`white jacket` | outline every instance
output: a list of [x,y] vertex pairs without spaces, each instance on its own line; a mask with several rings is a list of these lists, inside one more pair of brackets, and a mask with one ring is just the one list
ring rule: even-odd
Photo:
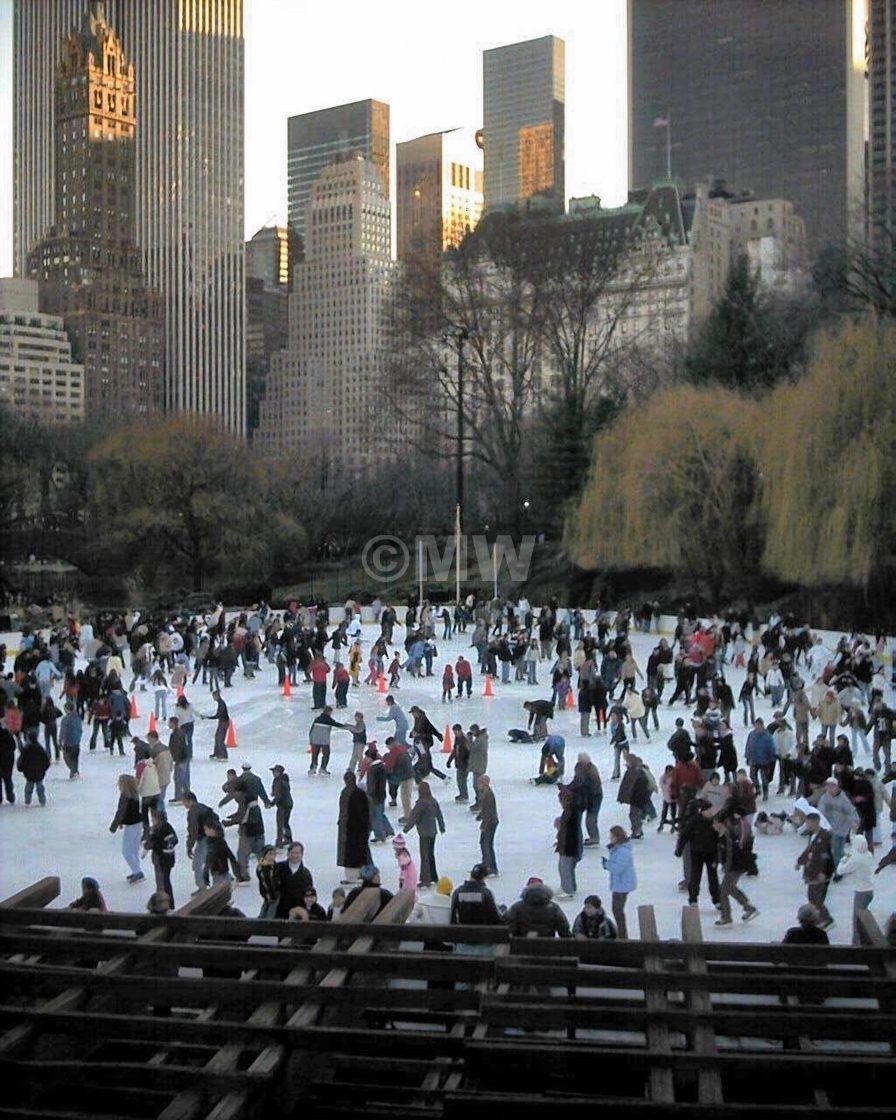
[[852,889],[857,892],[872,891],[874,887],[872,878],[874,863],[873,855],[869,852],[866,838],[861,835],[855,835],[836,869],[839,876],[850,876]]

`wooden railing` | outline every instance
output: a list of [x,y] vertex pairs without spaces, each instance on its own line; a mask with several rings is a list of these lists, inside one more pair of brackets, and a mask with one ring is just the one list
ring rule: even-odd
[[0,904],[0,1057],[4,1078],[0,1117],[82,1120],[104,1116],[159,1117],[169,1120],[342,1116],[356,1108],[368,1115],[468,1117],[472,1109],[502,1103],[522,1117],[610,1106],[614,1116],[684,1112],[754,1118],[760,1108],[789,1118],[819,1113],[864,1120],[892,1115],[896,1005],[896,958],[870,914],[862,915],[860,948],[703,943],[696,909],[682,910],[681,941],[661,942],[651,907],[639,908],[641,941],[509,939],[505,927],[405,926],[413,899],[401,892],[378,915],[379,892],[365,890],[340,922],[303,924],[216,917],[229,898],[229,887],[208,889],[171,916],[105,914],[45,908],[59,895],[59,880],[46,879]]

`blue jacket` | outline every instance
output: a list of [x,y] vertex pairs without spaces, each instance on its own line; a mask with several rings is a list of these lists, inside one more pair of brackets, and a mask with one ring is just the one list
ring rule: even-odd
[[65,747],[79,746],[80,744],[83,732],[83,724],[81,719],[76,712],[65,713],[61,721],[59,731],[60,746]]
[[774,739],[770,732],[766,730],[759,732],[754,731],[750,732],[747,738],[745,752],[745,759],[748,764],[759,765],[766,765],[775,762],[777,756]]
[[636,889],[637,881],[632,853],[629,842],[608,845],[608,868],[611,893],[630,893]]

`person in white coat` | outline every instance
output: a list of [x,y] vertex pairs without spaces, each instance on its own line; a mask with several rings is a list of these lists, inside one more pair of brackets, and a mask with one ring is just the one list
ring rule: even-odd
[[864,836],[856,833],[852,838],[851,843],[836,867],[836,878],[849,876],[854,892],[853,919],[853,945],[861,945],[858,917],[861,911],[868,909],[874,896],[872,875],[874,866],[874,860]]

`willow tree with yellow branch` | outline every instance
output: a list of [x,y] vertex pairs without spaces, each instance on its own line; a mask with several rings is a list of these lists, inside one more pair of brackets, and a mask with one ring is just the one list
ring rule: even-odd
[[867,594],[872,584],[882,592],[896,569],[896,323],[869,314],[857,321],[844,324],[836,334],[818,338],[806,375],[795,385],[777,390],[769,397],[763,433],[763,506],[767,527],[763,565],[772,575],[810,587],[840,584],[862,587]]
[[762,545],[758,495],[757,448],[759,408],[753,400],[720,388],[697,389],[691,386],[674,386],[655,395],[644,405],[629,409],[612,428],[598,437],[589,480],[570,525],[572,556],[581,567],[610,570],[668,568],[688,577],[696,590],[702,586],[717,607],[725,596],[749,596],[758,571]]

